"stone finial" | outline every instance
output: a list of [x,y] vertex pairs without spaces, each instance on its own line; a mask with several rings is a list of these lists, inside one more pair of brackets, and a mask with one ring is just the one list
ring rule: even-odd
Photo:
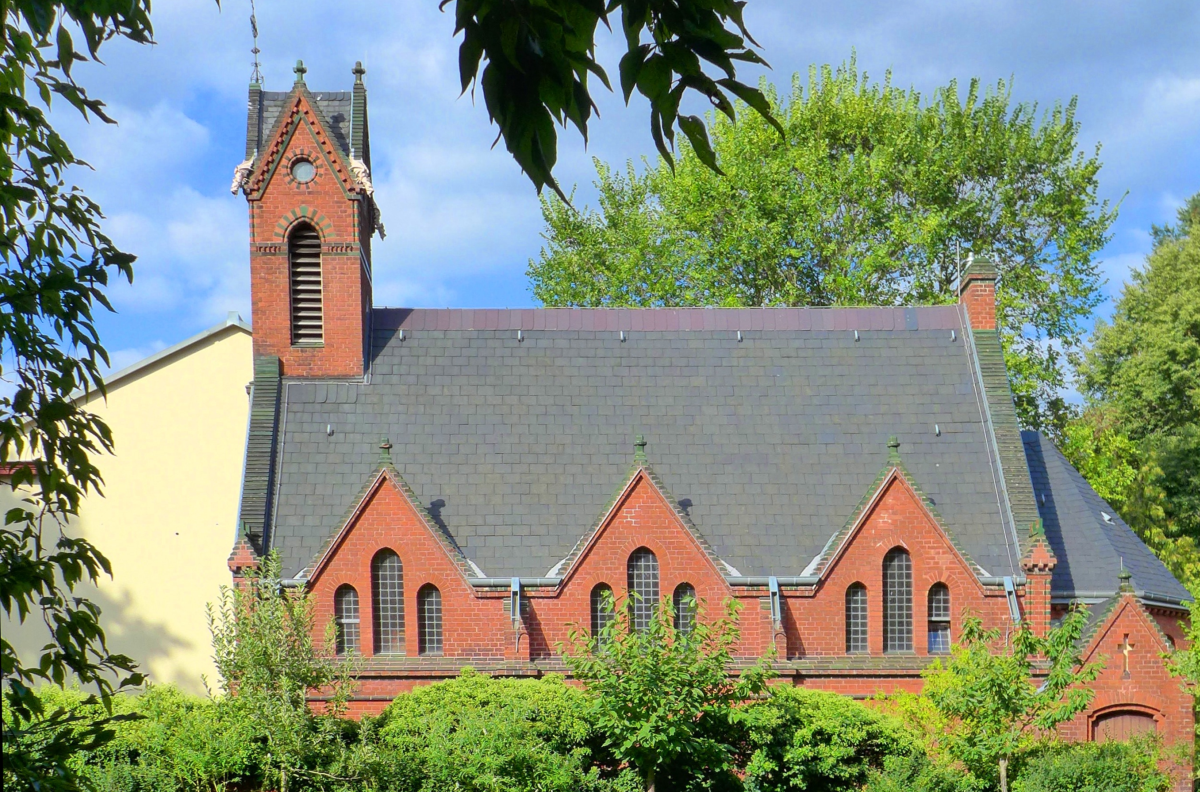
[[635,463],[645,464],[647,460],[645,452],[645,448],[647,444],[643,435],[639,434],[635,436]]
[[388,465],[392,464],[391,451],[392,445],[387,437],[383,437],[379,445],[380,453],[380,463]]
[[887,442],[888,452],[888,458],[889,464],[896,465],[900,464],[900,452],[899,454],[900,443],[897,436],[893,435],[889,437]]
[[1122,561],[1122,567],[1118,575],[1119,582],[1118,591],[1122,593],[1132,593],[1134,589],[1131,581],[1132,577],[1131,573],[1127,569],[1123,567],[1123,559]]
[[355,83],[362,83],[366,70],[362,65],[361,61],[356,61],[354,68],[352,70],[352,74],[355,74]]
[[295,84],[304,84],[305,81],[304,76],[308,69],[304,66],[303,61],[298,59],[293,70],[296,75]]

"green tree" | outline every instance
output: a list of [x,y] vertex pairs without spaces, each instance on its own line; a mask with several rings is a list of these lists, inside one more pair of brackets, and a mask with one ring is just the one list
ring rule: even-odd
[[852,62],[837,69],[811,70],[807,91],[797,74],[787,101],[768,91],[772,112],[784,127],[784,138],[762,118],[748,114],[735,124],[718,115],[712,124],[713,146],[725,177],[717,176],[692,149],[684,147],[674,169],[661,160],[639,172],[630,162],[624,171],[596,162],[599,209],[577,212],[555,197],[543,198],[546,244],[528,269],[534,296],[548,306],[788,306],[889,305],[955,302],[960,253],[988,253],[997,263],[999,323],[1019,412],[1026,426],[1059,429],[1066,419],[1064,363],[1081,347],[1083,322],[1101,299],[1095,257],[1106,242],[1117,211],[1097,198],[1098,153],[1080,153],[1074,100],[1039,117],[1036,106],[1013,103],[1004,82],[987,92],[974,80],[963,95],[953,81],[927,101],[918,92],[870,81]]
[[925,695],[950,724],[940,741],[944,750],[980,779],[999,782],[1002,792],[1007,792],[1010,763],[1060,725],[1085,710],[1094,694],[1086,684],[1095,679],[1101,668],[1097,663],[1082,665],[1079,645],[1086,619],[1086,611],[1076,608],[1043,638],[1036,635],[1027,621],[1022,621],[1003,645],[999,629],[985,630],[979,617],[968,617],[964,622],[960,643],[946,662],[937,661],[925,671]]
[[37,657],[21,657],[8,640],[0,635],[0,663],[5,711],[3,733],[5,789],[71,787],[75,784],[63,761],[75,751],[101,745],[111,732],[98,720],[87,729],[63,728],[71,718],[62,708],[47,712],[31,688],[42,681],[61,685],[71,677],[95,690],[106,707],[114,690],[141,682],[131,659],[108,650],[98,608],[76,588],[111,572],[109,562],[94,545],[72,534],[68,524],[85,493],[99,491],[102,481],[92,456],[112,449],[109,428],[95,416],[79,409],[70,396],[80,388],[104,389],[99,373],[109,360],[95,329],[94,310],[111,310],[104,291],[111,277],[131,278],[133,257],[118,250],[100,228],[101,209],[69,181],[72,168],[82,164],[46,116],[53,101],[67,104],[87,118],[110,122],[102,102],[90,97],[71,75],[76,62],[96,60],[102,43],[114,38],[150,43],[149,0],[113,3],[102,0],[4,0],[0,5],[3,26],[0,77],[0,214],[3,266],[0,276],[0,374],[7,386],[0,398],[0,463],[22,462],[11,483],[26,499],[7,513],[0,534],[0,603],[6,617],[20,622],[41,617],[50,638]]
[[[766,64],[752,47],[757,46],[743,23],[744,0],[483,0],[454,0],[455,35],[463,34],[458,61],[463,92],[479,81],[488,112],[507,148],[540,192],[546,184],[565,199],[552,174],[557,154],[556,124],[572,123],[587,141],[588,122],[595,107],[588,83],[590,74],[611,90],[607,74],[595,58],[595,39],[601,22],[608,28],[618,9],[626,50],[619,63],[620,86],[627,104],[635,89],[649,101],[651,133],[659,152],[670,162],[676,127],[682,132],[699,158],[714,170],[718,170],[703,119],[679,111],[685,93],[695,91],[731,120],[735,119],[735,96],[774,123],[762,92],[735,79],[737,63]],[[442,0],[443,10],[452,0]]]
[[637,768],[648,792],[654,792],[660,777],[668,782],[663,786],[687,788],[685,778],[710,788],[732,780],[738,746],[733,745],[747,712],[742,704],[763,694],[771,671],[766,660],[732,674],[732,654],[739,641],[735,601],[730,600],[724,615],[709,621],[700,607],[691,630],[685,635],[674,628],[674,612],[669,598],[663,598],[645,630],[633,629],[631,607],[614,608],[614,617],[597,637],[582,628],[571,629],[569,644],[560,648],[573,677],[584,684],[591,698],[593,722],[606,737],[606,745],[616,758]]
[[[1139,534],[1166,560],[1176,574],[1194,584],[1200,581],[1196,544],[1200,539],[1200,222],[1200,193],[1180,209],[1178,226],[1154,229],[1156,245],[1143,268],[1133,272],[1116,305],[1112,322],[1097,321],[1092,344],[1079,367],[1080,383],[1089,407],[1080,420],[1079,434],[1127,438],[1120,449],[1105,448],[1094,456],[1104,466],[1114,450],[1137,473],[1124,491],[1113,493],[1113,505]],[[1085,464],[1080,469],[1095,486],[1107,487],[1106,473]],[[1079,453],[1069,455],[1078,465]]]
[[[253,725],[265,745],[260,761],[265,781],[278,785],[279,792],[287,792],[293,777],[306,778],[321,772],[314,768],[331,760],[326,754],[340,750],[337,717],[344,714],[357,666],[352,660],[336,660],[334,626],[330,621],[320,642],[313,641],[318,632],[313,601],[304,588],[286,588],[281,581],[279,557],[274,552],[262,560],[260,569],[250,571],[238,587],[223,587],[220,603],[208,610],[216,667],[221,677],[221,687],[238,717]],[[307,704],[310,692],[325,695],[324,716],[314,715]]]

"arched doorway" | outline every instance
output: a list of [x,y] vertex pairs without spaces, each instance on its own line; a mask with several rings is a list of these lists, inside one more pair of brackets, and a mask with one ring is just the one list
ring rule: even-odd
[[1094,719],[1092,726],[1092,740],[1099,743],[1114,741],[1125,741],[1156,732],[1157,727],[1154,715],[1144,709],[1118,708],[1098,714]]

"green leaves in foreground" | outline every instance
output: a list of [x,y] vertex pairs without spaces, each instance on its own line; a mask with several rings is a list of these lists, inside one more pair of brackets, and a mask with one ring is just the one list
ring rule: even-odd
[[[587,142],[589,121],[595,106],[588,79],[594,77],[612,91],[608,76],[595,57],[595,40],[600,22],[607,27],[618,8],[626,49],[619,66],[621,89],[627,104],[635,89],[651,103],[651,135],[662,158],[671,163],[677,126],[698,158],[714,171],[720,171],[702,118],[679,111],[688,90],[700,94],[732,122],[736,113],[734,99],[739,99],[777,126],[763,93],[735,79],[738,63],[766,64],[750,45],[757,46],[743,23],[744,0],[454,0],[455,34],[464,36],[459,52],[459,71],[463,92],[477,83],[481,86],[490,119],[499,127],[499,136],[539,192],[547,185],[566,200],[552,173],[557,157],[556,125],[573,124]],[[444,10],[453,0],[442,0],[440,7]]]

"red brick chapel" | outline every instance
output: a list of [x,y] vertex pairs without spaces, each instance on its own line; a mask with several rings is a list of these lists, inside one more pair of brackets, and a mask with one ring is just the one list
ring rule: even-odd
[[1092,707],[1064,730],[1071,738],[1105,740],[1153,730],[1171,744],[1193,740],[1192,704],[1161,658],[1180,643],[1188,593],[1043,435],[1019,428],[995,323],[995,268],[978,259],[965,272],[957,305],[873,308],[425,310],[372,306],[371,239],[381,227],[373,194],[366,90],[359,65],[350,91],[311,92],[298,65],[295,85],[286,93],[250,88],[246,157],[235,182],[249,206],[255,367],[240,514],[242,532],[229,562],[235,577],[263,553],[277,550],[289,581],[313,592],[322,618],[338,625],[338,652],[360,654],[363,667],[353,711],[378,712],[399,692],[473,668],[491,674],[532,677],[565,669],[555,650],[573,624],[597,629],[606,619],[602,593],[636,591],[646,603],[673,596],[685,628],[695,599],[714,609],[731,597],[742,602],[740,654],[749,659],[774,650],[781,682],[861,696],[921,686],[920,671],[953,644],[966,611],[1006,630],[1022,619],[1044,632],[1075,602],[1090,610],[1085,655],[1106,660]]

